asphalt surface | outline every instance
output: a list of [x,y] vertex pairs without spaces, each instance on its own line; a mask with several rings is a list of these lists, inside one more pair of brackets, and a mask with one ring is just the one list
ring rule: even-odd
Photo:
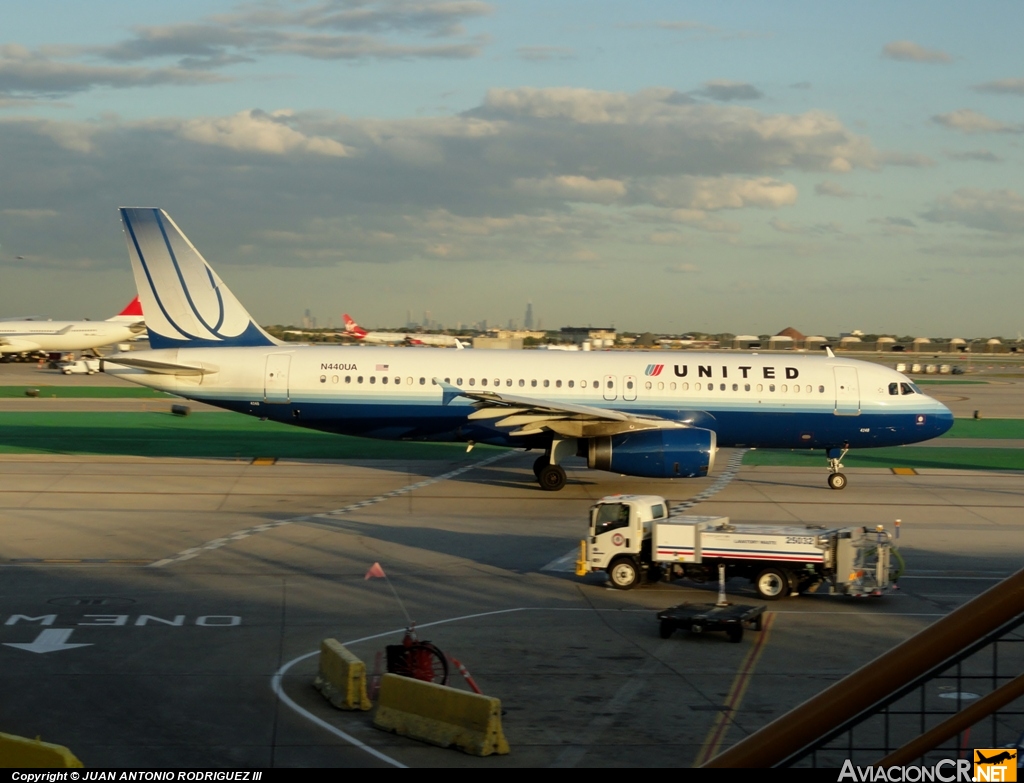
[[[864,601],[816,593],[770,603],[773,620],[753,666],[744,663],[758,635],[733,645],[721,634],[659,638],[655,611],[685,601],[714,601],[715,587],[682,582],[615,592],[596,575],[577,579],[571,564],[592,502],[614,492],[653,493],[679,503],[709,490],[728,468],[730,452],[719,454],[715,475],[698,481],[650,481],[585,470],[577,460],[569,464],[570,484],[560,493],[540,492],[529,469],[535,455],[511,453],[496,460],[473,452],[453,461],[280,461],[266,466],[231,460],[9,455],[0,460],[0,731],[65,744],[89,766],[212,766],[621,767],[690,766],[715,743],[725,748],[1019,569],[1024,538],[1024,474],[1016,472],[848,470],[848,489],[828,491],[823,468],[744,467],[688,513],[724,515],[743,522],[873,526],[902,520],[900,546],[908,568],[898,594]],[[320,640],[335,637],[368,662],[402,637],[408,611],[422,635],[465,663],[483,691],[502,700],[510,755],[480,759],[383,733],[371,728],[371,713],[344,713],[333,708],[311,687]],[[1016,384],[957,387],[958,404],[1024,416]],[[762,604],[744,580],[731,580],[730,601]],[[391,581],[363,579],[373,562],[380,562]],[[750,669],[737,700],[738,673]],[[369,755],[359,742],[387,758]]]

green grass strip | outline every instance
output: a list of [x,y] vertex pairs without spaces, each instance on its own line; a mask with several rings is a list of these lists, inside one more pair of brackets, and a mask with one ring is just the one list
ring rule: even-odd
[[986,385],[990,382],[982,380],[971,380],[931,379],[913,379],[913,382],[918,385]]
[[15,398],[26,397],[26,390],[35,388],[39,392],[38,397],[55,398],[154,398],[169,399],[174,396],[141,386],[61,386],[39,385],[27,385],[23,386],[0,386],[0,398]]
[[[266,457],[324,459],[457,459],[465,453],[465,444],[435,444],[377,440],[334,435],[230,413],[194,413],[186,417],[154,412],[95,413],[91,412],[64,412],[42,413],[0,412],[0,454],[32,453],[122,455],[153,457],[206,457],[239,458]],[[490,447],[480,446],[478,450],[493,451]]]
[[[852,451],[842,460],[846,468],[890,468],[899,467],[968,470],[1024,470],[1024,453],[1016,449],[958,448],[923,448],[910,446]],[[824,451],[802,452],[758,449],[747,453],[744,458],[743,465],[814,467],[827,468]]]
[[1020,439],[1024,439],[1024,419],[978,419],[966,418],[955,420],[952,429],[941,438]]

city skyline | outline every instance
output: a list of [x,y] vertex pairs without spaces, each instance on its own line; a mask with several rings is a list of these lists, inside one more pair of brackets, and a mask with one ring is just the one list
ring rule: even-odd
[[1024,284],[1024,190],[1021,185],[1024,75],[1017,52],[1024,7],[1001,3],[914,2],[847,7],[791,1],[768,5],[653,1],[645,4],[373,0],[267,0],[257,6],[222,0],[151,6],[116,0],[89,6],[58,0],[8,8],[0,51],[0,145],[6,184],[0,195],[0,318],[39,313],[56,318],[101,317],[134,289],[115,208],[126,205],[164,207],[264,323],[282,322],[308,307],[319,313],[353,312],[365,323],[392,323],[396,312],[431,310],[435,323],[523,322],[526,301],[550,323],[614,323],[622,330],[772,333],[783,326],[835,334],[857,328],[901,334],[1013,335],[1022,330],[1016,293]]

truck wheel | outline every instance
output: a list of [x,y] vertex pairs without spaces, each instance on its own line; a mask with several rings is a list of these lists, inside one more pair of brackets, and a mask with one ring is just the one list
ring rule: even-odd
[[786,574],[781,570],[777,568],[766,568],[760,572],[753,582],[760,597],[766,600],[777,600],[784,595],[789,589],[789,580]]
[[617,589],[628,590],[635,586],[639,578],[639,570],[635,562],[632,558],[626,557],[622,557],[613,561],[607,570],[612,586]]
[[667,639],[672,636],[676,629],[675,624],[669,620],[662,620],[659,627],[659,634],[662,639]]

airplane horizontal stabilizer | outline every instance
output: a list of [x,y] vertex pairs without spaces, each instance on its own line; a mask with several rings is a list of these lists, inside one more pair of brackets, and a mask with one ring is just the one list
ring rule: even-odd
[[164,375],[192,376],[212,374],[219,371],[219,367],[210,364],[196,365],[190,365],[133,358],[122,355],[115,355],[104,360],[105,362],[143,370],[149,373]]

